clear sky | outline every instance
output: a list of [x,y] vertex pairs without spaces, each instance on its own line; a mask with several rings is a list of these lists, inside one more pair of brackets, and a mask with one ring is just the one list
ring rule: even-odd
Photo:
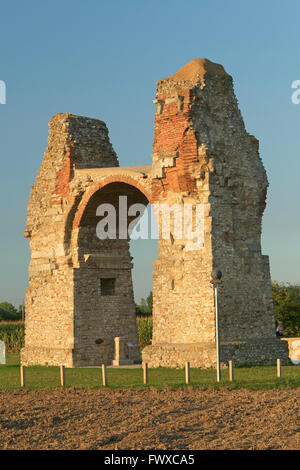
[[[122,165],[150,164],[151,160],[156,82],[169,75],[194,58],[205,57],[224,66],[227,72],[233,76],[236,93],[247,130],[260,140],[260,151],[270,182],[267,207],[263,223],[263,252],[270,256],[272,278],[281,281],[300,282],[300,227],[299,212],[300,200],[299,177],[300,172],[299,141],[300,106],[292,103],[292,81],[300,79],[300,0],[254,0],[250,1],[232,0],[44,0],[11,1],[1,2],[0,55],[0,79],[6,82],[7,100],[5,105],[0,104],[0,130],[1,182],[0,203],[1,225],[0,236],[1,258],[0,281],[0,301],[10,301],[17,305],[22,301],[27,283],[29,255],[28,241],[23,238],[28,197],[47,144],[48,120],[59,111],[97,118],[105,121],[110,131],[110,137]],[[156,243],[140,241],[133,244],[133,254],[135,258],[134,276],[136,300],[147,295],[151,287],[151,264],[156,252]]]

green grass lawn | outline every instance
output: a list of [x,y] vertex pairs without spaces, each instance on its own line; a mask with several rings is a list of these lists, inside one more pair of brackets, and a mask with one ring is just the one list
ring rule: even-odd
[[[276,378],[276,366],[235,367],[235,382],[228,381],[228,369],[222,369],[222,379],[221,383],[216,383],[216,371],[211,369],[206,370],[191,368],[191,385],[200,388],[216,388],[220,387],[235,388],[248,388],[253,390],[290,387],[300,387],[300,366],[291,365],[282,367],[282,378]],[[165,368],[149,369],[149,386],[143,385],[143,378],[142,369],[117,369],[107,368],[108,384],[109,388],[144,388],[153,386],[158,388],[169,387],[174,388],[186,386],[184,382],[184,370]],[[31,366],[26,368],[26,389],[56,388],[60,386],[60,372],[58,367],[48,366]],[[74,369],[66,369],[66,387],[87,388],[93,389],[102,388],[102,377],[100,368],[78,368]],[[7,354],[7,365],[0,365],[0,390],[20,389],[20,373],[19,354]]]

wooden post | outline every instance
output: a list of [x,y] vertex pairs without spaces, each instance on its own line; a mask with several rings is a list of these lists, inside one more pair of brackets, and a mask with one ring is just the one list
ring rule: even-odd
[[61,386],[64,387],[65,385],[65,367],[66,366],[62,365],[60,367],[60,374]]
[[108,385],[107,378],[107,374],[106,365],[104,364],[102,364],[102,380],[103,386],[107,386]]
[[20,377],[21,387],[25,387],[26,385],[26,376],[25,367],[21,365],[20,368]]
[[277,377],[281,377],[281,361],[278,357],[277,362]]
[[229,381],[233,381],[234,379],[234,368],[233,361],[231,360],[229,360]]
[[148,363],[143,363],[143,382],[144,384],[148,384]]
[[190,382],[190,364],[191,363],[187,362],[185,364],[185,380],[186,384],[189,384]]

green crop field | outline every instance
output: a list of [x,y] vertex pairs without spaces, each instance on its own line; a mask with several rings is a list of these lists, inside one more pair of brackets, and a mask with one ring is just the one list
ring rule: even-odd
[[[211,369],[207,370],[191,368],[191,380],[190,385],[199,388],[216,388],[220,387],[233,388],[246,388],[254,390],[290,387],[300,387],[300,366],[282,366],[282,378],[276,378],[276,365],[272,366],[235,367],[235,379],[232,383],[228,379],[228,369],[222,369],[222,379],[220,383],[216,383],[216,371]],[[109,388],[139,388],[152,387],[163,388],[167,386],[172,388],[185,387],[184,369],[165,368],[149,369],[149,385],[143,385],[143,376],[141,368],[107,368],[108,384]],[[60,386],[60,372],[59,367],[47,366],[31,366],[26,368],[26,388],[31,389],[55,388]],[[91,389],[102,388],[102,381],[101,368],[82,368],[66,369],[66,387],[87,388]],[[20,373],[19,354],[9,353],[7,357],[7,365],[0,365],[0,390],[20,389]]]

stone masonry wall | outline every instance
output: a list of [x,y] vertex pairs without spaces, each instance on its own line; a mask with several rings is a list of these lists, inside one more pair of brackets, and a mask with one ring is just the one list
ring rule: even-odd
[[[283,359],[288,357],[287,348],[279,344],[274,337],[274,324],[271,287],[268,257],[261,255],[261,220],[264,209],[268,182],[262,162],[259,156],[257,140],[246,132],[233,90],[232,79],[221,66],[204,59],[196,59],[189,63],[172,76],[158,82],[157,90],[154,141],[153,148],[153,170],[152,195],[154,200],[169,205],[191,203],[204,205],[204,245],[191,251],[187,249],[187,239],[160,241],[158,259],[154,263],[154,328],[152,345],[143,350],[143,358],[150,366],[183,364],[189,356],[193,365],[209,367],[215,364],[215,323],[213,290],[210,282],[212,269],[218,268],[223,272],[223,282],[219,290],[220,334],[223,358],[227,357],[230,350],[236,361],[251,363],[267,362],[277,355]],[[237,341],[244,346],[232,349],[229,343]]]
[[[109,363],[113,358],[112,344],[115,336],[128,333],[129,338],[135,345],[135,358],[139,356],[131,276],[131,266],[128,242],[121,247],[122,257],[126,260],[124,268],[115,260],[113,268],[109,271],[106,263],[100,260],[100,267],[89,260],[73,258],[68,241],[73,229],[74,215],[83,195],[94,184],[89,176],[75,177],[83,169],[110,168],[119,166],[117,157],[109,141],[107,128],[102,121],[74,116],[70,114],[58,114],[51,119],[48,145],[42,164],[31,192],[25,236],[30,239],[31,257],[29,272],[29,288],[26,295],[26,328],[25,347],[22,351],[22,364],[64,364],[68,366],[99,364],[103,362]],[[117,278],[115,295],[103,298],[100,291],[100,278],[109,275]],[[92,246],[83,247],[84,239],[82,236],[75,251],[91,255]],[[124,296],[129,299],[127,306]],[[118,312],[114,306],[120,305]],[[105,255],[109,254],[105,246]]]
[[[170,209],[171,233],[163,237],[165,218],[158,215],[159,239],[158,257],[153,263],[153,342],[143,350],[142,358],[152,366],[182,366],[188,359],[193,367],[215,367],[215,309],[211,273],[216,268],[224,272],[219,292],[219,314],[222,363],[232,359],[237,363],[273,363],[278,356],[285,363],[288,359],[288,343],[275,339],[269,259],[261,253],[261,223],[266,201],[268,181],[258,150],[258,141],[246,131],[234,93],[232,79],[221,66],[204,59],[195,59],[174,74],[158,83],[157,90],[152,166],[120,167],[103,121],[68,114],[58,114],[51,119],[48,146],[30,196],[25,236],[30,239],[31,257],[29,269],[29,288],[26,295],[26,326],[25,347],[22,351],[22,364],[64,364],[68,367],[110,364],[114,357],[114,337],[120,337],[122,342],[133,344],[131,359],[140,361],[131,273],[132,263],[127,239],[119,239],[120,227],[117,221],[117,239],[99,239],[95,232],[100,219],[95,212],[101,203],[110,203],[119,215],[119,196],[127,196],[128,206],[135,203]],[[189,227],[196,232],[191,237],[183,231],[179,237],[174,206],[183,214],[188,203],[194,207]],[[197,211],[200,206],[203,217],[203,230],[195,231]]]

